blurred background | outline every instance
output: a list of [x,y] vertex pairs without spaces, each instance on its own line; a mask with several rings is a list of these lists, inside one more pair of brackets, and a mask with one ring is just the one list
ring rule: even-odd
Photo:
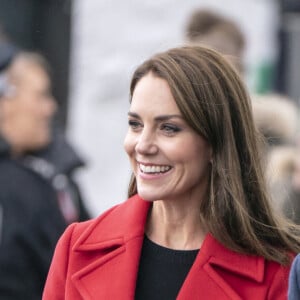
[[287,95],[298,108],[300,96],[300,0],[220,0],[177,1],[165,0],[155,1],[121,0],[0,0],[0,24],[13,43],[23,48],[41,52],[48,60],[52,67],[53,92],[59,106],[57,121],[64,129],[70,140],[87,162],[87,166],[77,174],[77,179],[81,186],[88,210],[95,216],[109,207],[126,199],[127,186],[130,175],[130,167],[123,149],[123,138],[127,129],[127,113],[129,106],[129,83],[131,75],[136,66],[153,53],[185,43],[184,31],[187,21],[193,10],[197,8],[209,8],[230,18],[239,25],[246,38],[246,44],[244,61],[245,69],[245,81],[251,93],[258,95],[277,93]]

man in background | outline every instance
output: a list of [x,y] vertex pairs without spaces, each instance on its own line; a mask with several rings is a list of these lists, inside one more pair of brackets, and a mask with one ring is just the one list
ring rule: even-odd
[[51,85],[47,63],[43,57],[36,53],[17,51],[4,45],[1,50],[7,49],[8,55],[2,57],[6,63],[0,62],[1,69],[0,74],[0,299],[12,300],[23,299],[41,299],[42,291],[55,246],[59,237],[69,223],[88,219],[89,215],[84,207],[78,188],[72,178],[73,171],[83,163],[63,137],[52,132],[52,120],[57,108],[51,93]]
[[223,54],[235,67],[242,75],[244,71],[244,52],[246,44],[245,36],[236,22],[212,10],[199,8],[201,9],[195,9],[189,17],[186,24],[185,31],[185,39],[188,44],[207,46]]

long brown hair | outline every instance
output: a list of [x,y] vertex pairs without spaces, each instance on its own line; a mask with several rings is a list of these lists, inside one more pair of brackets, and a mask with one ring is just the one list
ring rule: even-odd
[[[131,98],[135,88],[140,79],[150,72],[168,82],[174,98],[186,122],[197,132],[208,140],[213,150],[213,158],[210,179],[210,190],[209,197],[200,203],[200,209],[201,217],[211,234],[224,245],[237,252],[262,256],[269,260],[277,261],[281,264],[287,264],[290,260],[289,252],[300,252],[299,229],[274,213],[269,200],[262,168],[261,159],[258,143],[258,134],[253,121],[250,100],[245,87],[242,81],[236,72],[224,58],[215,51],[202,47],[179,47],[157,54],[138,67],[133,75],[130,87]],[[137,193],[136,181],[133,174],[128,191],[129,197]]]

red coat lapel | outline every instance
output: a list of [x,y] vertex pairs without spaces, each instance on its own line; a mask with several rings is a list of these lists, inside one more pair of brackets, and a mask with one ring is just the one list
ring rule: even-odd
[[231,286],[228,274],[238,277],[243,278],[244,282],[251,281],[256,283],[263,281],[265,265],[263,258],[243,255],[230,251],[219,243],[209,234],[208,234],[190,271],[182,287],[178,296],[178,300],[189,299],[218,299],[242,300],[235,288]]
[[90,227],[87,229],[74,246],[73,251],[79,255],[81,262],[84,256],[85,260],[82,268],[72,276],[74,284],[84,299],[126,299],[130,300],[134,299],[135,287],[139,261],[144,235],[144,228],[150,203],[136,197],[127,200],[125,204],[116,208],[102,217]]
[[[134,299],[135,288],[140,256],[148,210],[151,204],[135,196],[119,206],[109,211],[92,224],[78,239],[72,250],[74,257],[71,262],[80,262],[80,266],[75,266],[74,269],[78,270],[72,277],[72,281],[82,297],[86,299],[115,299],[130,300]],[[240,255],[225,248],[208,234],[190,271],[178,295],[178,300],[191,299],[241,299],[224,274],[237,274],[249,281],[262,282],[264,274],[264,259],[250,256]]]

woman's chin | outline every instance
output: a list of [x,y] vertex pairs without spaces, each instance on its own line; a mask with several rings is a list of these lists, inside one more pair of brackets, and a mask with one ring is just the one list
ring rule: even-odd
[[138,189],[138,195],[143,199],[146,201],[152,202],[153,201],[157,201],[155,200],[159,199],[157,194],[150,191],[146,191],[142,189]]

